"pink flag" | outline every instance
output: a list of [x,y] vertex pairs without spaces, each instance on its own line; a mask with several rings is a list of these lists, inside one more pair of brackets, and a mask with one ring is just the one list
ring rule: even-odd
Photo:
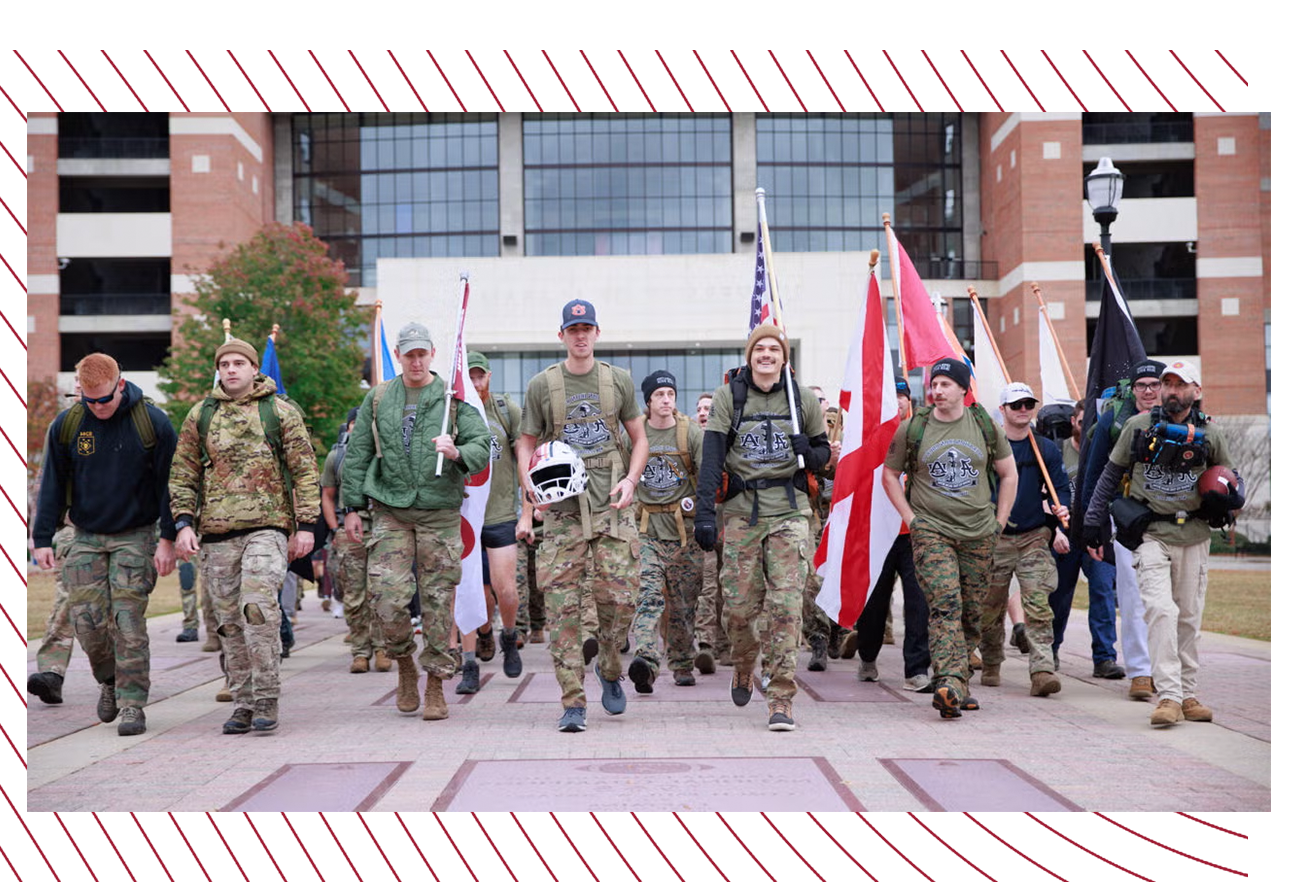
[[[468,477],[465,486],[465,497],[462,503],[460,524],[463,547],[461,558],[461,578],[455,593],[455,618],[457,627],[464,633],[471,633],[487,621],[480,541],[488,497],[490,493],[491,465],[490,458],[482,471]],[[465,395],[463,328],[469,293],[469,284],[465,278],[453,357],[450,384],[453,397],[461,402],[458,406],[469,406],[475,409],[486,424],[485,410],[476,391],[471,395]]]
[[888,499],[881,484],[885,454],[900,422],[890,354],[884,327],[885,315],[876,275],[871,272],[867,293],[862,304],[858,328],[851,345],[840,400],[843,424],[842,450],[836,471],[830,514],[813,562],[824,581],[816,602],[830,618],[845,627],[853,627],[880,572],[886,556],[901,528],[900,516]]
[[926,289],[904,249],[888,225],[888,242],[890,254],[890,263],[903,337],[902,343],[903,361],[908,370],[928,366],[942,358],[952,356],[963,357],[963,352],[949,340]]

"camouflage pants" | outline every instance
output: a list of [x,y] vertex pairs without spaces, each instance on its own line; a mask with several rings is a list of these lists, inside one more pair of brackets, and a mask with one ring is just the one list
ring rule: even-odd
[[648,661],[656,674],[661,658],[658,646],[658,626],[666,605],[667,614],[665,629],[669,668],[674,671],[692,673],[694,658],[694,624],[697,602],[701,585],[701,570],[704,553],[693,540],[684,545],[677,540],[663,540],[641,535],[640,586],[635,615],[631,631],[634,637],[636,655]]
[[453,678],[458,661],[448,645],[453,623],[453,605],[455,589],[460,580],[463,545],[460,532],[460,514],[458,510],[426,510],[394,509],[376,504],[373,513],[373,534],[368,544],[368,566],[369,588],[387,653],[391,658],[402,658],[414,654],[415,644],[408,607],[417,589],[420,597],[423,647],[417,663],[432,676],[444,680]]
[[1053,640],[1053,613],[1048,599],[1057,586],[1057,570],[1049,546],[1052,530],[1047,526],[1021,534],[1000,536],[996,542],[988,588],[983,600],[981,620],[981,654],[984,664],[1001,664],[1004,658],[1005,629],[1004,620],[1011,578],[1017,574],[1028,637],[1031,645],[1029,660],[1030,673],[1055,671],[1051,649]]
[[[809,566],[803,593],[802,625],[803,637],[810,643],[818,639],[828,640],[831,632],[831,623],[826,613],[817,605],[816,600],[824,580]],[[814,556],[814,545],[812,553]]]
[[55,574],[55,598],[46,623],[46,629],[37,653],[37,667],[39,672],[49,672],[65,676],[75,638],[75,633],[69,616],[67,587],[63,577],[62,568],[74,535],[74,530],[70,525],[59,529],[54,536]]
[[201,549],[198,558],[199,581],[198,589],[201,599],[200,610],[205,634],[209,637],[218,636],[219,625],[216,615],[215,603],[206,580],[202,578],[203,566],[203,553]]
[[367,564],[368,556],[365,535],[360,543],[351,541],[342,529],[334,534],[330,563],[334,569],[334,584],[341,589],[344,614],[350,637],[351,654],[355,657],[371,658],[380,640],[374,602],[370,595],[367,576]]
[[280,694],[281,613],[278,597],[288,565],[286,536],[277,530],[263,529],[250,533],[204,544],[200,578],[212,601],[226,669],[228,686],[237,708],[251,709],[257,699],[278,699]]
[[943,535],[928,527],[921,516],[911,523],[911,538],[916,577],[929,608],[929,639],[935,685],[956,680],[959,688],[966,691],[969,678],[969,652],[978,644],[981,634],[981,608],[990,573],[996,533],[975,540],[958,540]]
[[584,665],[581,646],[588,626],[584,624],[583,594],[589,595],[597,617],[596,635],[599,643],[598,668],[604,679],[617,680],[623,671],[619,652],[628,632],[639,582],[639,541],[630,509],[608,511],[593,516],[593,539],[584,539],[580,516],[574,512],[546,512],[546,532],[537,556],[538,582],[545,593],[547,618],[550,628],[550,648],[557,680],[563,692],[562,702],[565,707],[586,707],[583,685]]
[[756,625],[759,616],[765,617],[765,632],[761,639],[763,670],[772,677],[766,693],[767,699],[793,699],[797,690],[794,678],[801,631],[802,595],[810,565],[811,555],[808,518],[797,516],[777,519],[760,518],[756,526],[750,526],[746,516],[728,516],[725,520],[726,540],[720,577],[726,612],[726,621],[736,672],[753,672],[759,648]]
[[196,576],[195,568],[192,562],[184,561],[178,563],[177,569],[180,585],[182,609],[182,628],[196,630],[199,625],[199,602],[195,584]]
[[157,528],[149,526],[116,534],[96,534],[77,529],[63,565],[63,578],[67,588],[69,615],[78,640],[90,661],[95,680],[101,684],[114,680],[118,707],[143,707],[147,702],[150,683],[150,659],[148,634],[145,618],[149,597],[156,583],[157,573],[152,559],[157,545]]
[[719,653],[730,654],[730,643],[724,624],[724,603],[721,592],[719,576],[723,544],[719,543],[717,548],[710,552],[703,552],[702,581],[695,624],[700,647],[705,645]]

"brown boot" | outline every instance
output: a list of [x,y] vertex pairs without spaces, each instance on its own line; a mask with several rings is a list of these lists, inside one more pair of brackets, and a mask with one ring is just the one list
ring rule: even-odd
[[1132,678],[1128,694],[1132,700],[1146,700],[1153,697],[1154,691],[1152,677],[1144,676],[1138,676]]
[[1181,704],[1171,699],[1162,699],[1150,717],[1150,725],[1156,727],[1164,727],[1173,725],[1185,719]]
[[427,679],[424,697],[424,707],[423,720],[444,720],[449,716],[443,690],[443,681],[430,673]]
[[350,669],[350,673],[357,674],[365,673],[369,671],[369,659],[364,656],[354,656]]
[[374,667],[377,672],[387,672],[391,670],[392,666],[392,662],[384,650],[375,650],[374,661]]
[[204,652],[219,652],[221,647],[219,637],[214,633],[209,633],[204,644],[200,650]]
[[992,687],[998,687],[1001,683],[1000,670],[1001,664],[984,663],[980,679],[981,685]]
[[969,654],[969,665],[971,670],[978,670],[982,669],[983,665],[982,661],[977,651],[978,650],[971,650]]
[[1061,690],[1061,683],[1059,679],[1053,672],[1045,671],[1039,671],[1031,675],[1031,682],[1030,695],[1042,697],[1057,693]]
[[1202,704],[1197,698],[1186,698],[1182,705],[1182,711],[1185,719],[1194,722],[1211,722],[1213,717],[1211,709]]
[[219,702],[229,702],[233,701],[232,693],[230,692],[228,684],[223,684],[221,688],[216,695],[215,700]]
[[415,711],[419,708],[418,680],[419,675],[412,655],[396,658],[399,679],[396,698],[397,708],[400,712],[407,713]]

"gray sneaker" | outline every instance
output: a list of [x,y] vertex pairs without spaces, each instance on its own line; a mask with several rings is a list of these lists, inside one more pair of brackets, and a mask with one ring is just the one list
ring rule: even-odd
[[569,733],[573,733],[585,731],[586,727],[586,709],[583,707],[571,707],[565,709],[563,714],[559,722],[559,731]]
[[606,679],[596,670],[597,678],[602,688],[601,702],[604,709],[609,715],[619,715],[625,712],[627,701],[626,696],[620,684],[620,678],[612,680]]
[[118,716],[118,707],[115,696],[115,683],[112,679],[100,684],[100,695],[97,705],[97,715],[100,721],[104,723],[112,722]]
[[142,734],[146,731],[145,715],[143,709],[138,707],[126,707],[121,710],[118,732],[119,736],[132,736]]
[[878,682],[879,676],[876,662],[861,659],[858,666],[857,679],[863,682]]
[[932,692],[933,686],[932,681],[928,675],[922,673],[911,677],[904,678],[903,687],[904,690],[922,693]]

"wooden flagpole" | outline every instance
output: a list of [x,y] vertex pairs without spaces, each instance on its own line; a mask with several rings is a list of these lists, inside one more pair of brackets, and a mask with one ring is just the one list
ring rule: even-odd
[[888,256],[891,273],[891,278],[898,333],[899,357],[900,366],[903,377],[908,375],[908,366],[904,341],[904,322],[902,304],[900,299],[899,280],[895,249],[896,241],[891,225],[890,214],[886,212],[882,215],[888,249]]

